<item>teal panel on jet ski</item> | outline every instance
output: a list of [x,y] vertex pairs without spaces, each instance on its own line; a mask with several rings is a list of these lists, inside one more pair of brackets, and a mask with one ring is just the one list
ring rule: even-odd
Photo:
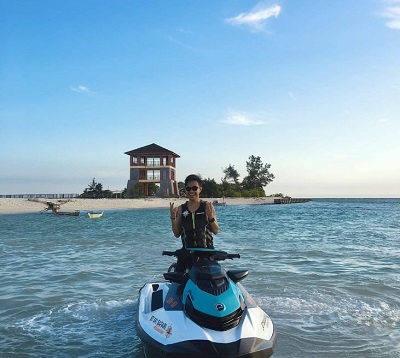
[[239,296],[242,296],[238,291],[233,284],[230,284],[228,290],[217,296],[210,294],[199,289],[192,281],[188,281],[188,282],[185,288],[184,295],[185,299],[188,295],[191,298],[193,305],[197,310],[208,314],[217,317],[223,317],[229,314],[234,312],[241,306]]

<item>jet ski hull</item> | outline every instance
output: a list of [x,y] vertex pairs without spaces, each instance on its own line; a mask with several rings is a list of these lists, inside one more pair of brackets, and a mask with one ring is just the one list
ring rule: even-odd
[[145,284],[140,290],[137,320],[137,331],[138,335],[146,345],[146,352],[153,357],[194,357],[265,358],[272,355],[276,339],[276,334],[273,323],[267,314],[256,305],[254,301],[240,283],[236,284],[244,298],[246,306],[238,325],[227,330],[219,331],[199,326],[187,316],[180,298],[180,285],[176,283],[162,282]]

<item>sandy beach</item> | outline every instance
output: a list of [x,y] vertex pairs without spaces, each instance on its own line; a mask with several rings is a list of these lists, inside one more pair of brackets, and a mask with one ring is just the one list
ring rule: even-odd
[[[185,202],[185,198],[180,199],[174,198],[148,198],[144,199],[73,199],[65,204],[61,205],[61,211],[73,211],[77,210],[86,211],[112,210],[121,209],[134,209],[157,208],[169,208],[169,203],[174,202],[179,205]],[[20,198],[0,198],[0,214],[26,213],[29,212],[39,212],[47,207],[45,204]],[[273,203],[273,197],[266,197],[264,198],[226,198],[225,201],[227,205],[256,205]],[[217,200],[222,203],[222,198],[203,198],[203,200],[213,201]],[[44,202],[49,201],[57,203],[57,199],[39,199]]]

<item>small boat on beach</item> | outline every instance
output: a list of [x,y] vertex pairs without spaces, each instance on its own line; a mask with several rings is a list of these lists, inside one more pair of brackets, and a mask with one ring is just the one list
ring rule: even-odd
[[49,211],[56,215],[75,216],[79,216],[79,210],[75,210],[74,212],[64,212],[60,211],[60,206],[72,201],[71,199],[65,200],[57,200],[56,202],[48,201],[45,200],[40,198],[28,198],[28,201],[35,202],[43,204],[47,206],[46,208],[40,211],[40,213],[43,213]]
[[104,212],[89,212],[87,213],[89,218],[92,219],[96,218],[100,218],[102,217]]
[[228,204],[224,201],[226,200],[224,198],[222,202],[217,201],[219,200],[214,200],[213,203],[214,206],[225,206]]

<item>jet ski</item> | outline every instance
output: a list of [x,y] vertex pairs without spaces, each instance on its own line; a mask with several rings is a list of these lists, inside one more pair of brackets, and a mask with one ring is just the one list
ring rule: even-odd
[[276,340],[276,330],[271,319],[255,302],[240,282],[248,275],[248,270],[225,270],[218,262],[228,259],[240,258],[240,254],[230,254],[224,251],[204,248],[195,248],[175,251],[162,251],[165,256],[190,255],[192,266],[183,273],[171,271],[164,273],[165,282],[147,283],[140,289],[137,319],[137,334],[144,343],[147,357],[192,357],[266,358],[272,355]]

